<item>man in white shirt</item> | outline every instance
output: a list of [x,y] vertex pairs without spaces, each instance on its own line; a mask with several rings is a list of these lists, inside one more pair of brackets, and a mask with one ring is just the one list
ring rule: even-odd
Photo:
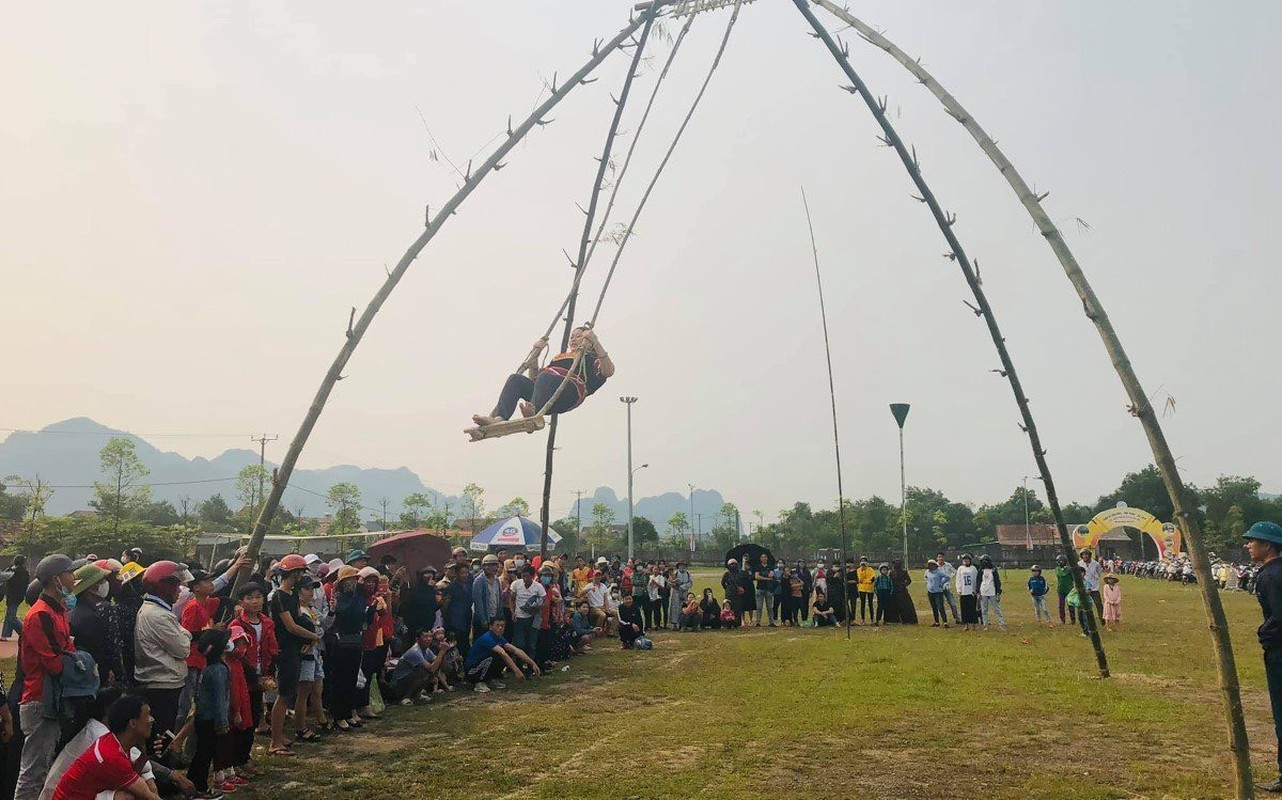
[[1101,562],[1093,558],[1092,552],[1088,549],[1082,549],[1080,553],[1081,559],[1078,566],[1084,570],[1083,581],[1084,586],[1093,599],[1095,607],[1097,620],[1101,620],[1103,616],[1103,609],[1101,591],[1101,582],[1103,574],[1103,568]]
[[617,622],[617,614],[614,609],[609,587],[605,584],[602,572],[598,570],[593,573],[591,581],[584,589],[581,596],[589,602],[589,615],[594,626],[602,628],[609,634],[611,626]]
[[521,569],[521,578],[512,584],[514,614],[514,627],[511,644],[532,657],[536,642],[535,623],[541,615],[541,609],[546,600],[547,592],[543,585],[534,579],[535,575],[533,567],[527,564]]

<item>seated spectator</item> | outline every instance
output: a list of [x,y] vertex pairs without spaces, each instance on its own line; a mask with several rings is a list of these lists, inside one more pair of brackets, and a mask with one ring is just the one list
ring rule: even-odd
[[431,698],[425,691],[432,684],[441,667],[443,660],[433,649],[433,630],[426,628],[418,630],[415,642],[398,660],[392,672],[390,680],[385,688],[385,700],[390,703],[398,702],[406,706],[412,705],[416,702],[426,702]]
[[720,625],[720,606],[714,597],[712,588],[705,588],[699,606],[701,614],[701,627],[704,629],[717,629]]
[[828,600],[824,592],[820,591],[815,593],[815,598],[812,604],[812,612],[816,627],[821,627],[834,626],[837,624],[835,612]]
[[135,749],[140,750],[146,746],[152,731],[150,707],[143,697],[136,695],[125,695],[113,703],[106,712],[108,732],[102,735],[72,762],[58,782],[51,796],[51,800],[95,800],[101,792],[113,793],[116,799],[131,798],[138,800],[161,800],[152,784],[139,773],[130,755]]
[[634,595],[624,595],[619,610],[619,637],[624,649],[630,649],[637,638],[643,635],[646,630],[641,608],[635,604]]
[[720,613],[720,628],[727,630],[739,627],[739,619],[736,615],[729,600],[722,602],[722,609]]
[[542,675],[539,667],[530,656],[503,639],[506,623],[501,615],[491,620],[486,631],[474,641],[464,662],[465,678],[479,694],[491,691],[491,687],[501,689],[506,688],[505,684],[498,680],[506,667],[518,681],[526,677],[514,661],[514,657],[523,662],[535,676]]
[[575,652],[581,654],[592,651],[590,641],[604,633],[604,628],[594,624],[590,611],[588,600],[579,600],[575,612],[571,619],[571,623],[576,637]]
[[617,614],[609,586],[605,584],[603,572],[599,570],[593,573],[592,579],[581,595],[589,604],[591,620],[594,626],[608,632],[617,622]]
[[678,630],[686,630],[695,631],[701,620],[700,601],[693,592],[687,592],[685,596],[677,624]]

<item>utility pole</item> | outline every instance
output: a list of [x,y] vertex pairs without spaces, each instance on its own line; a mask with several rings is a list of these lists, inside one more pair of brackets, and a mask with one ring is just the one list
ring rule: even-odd
[[693,493],[695,489],[694,484],[688,484],[689,494],[690,514],[688,521],[690,527],[691,549],[692,551],[694,548],[694,543],[696,540],[694,536],[694,520],[695,522],[694,512]]
[[628,493],[627,542],[627,559],[632,559],[634,554],[633,507],[633,484],[631,420],[632,405],[639,399],[633,395],[619,398],[627,407],[627,457],[628,479],[627,485]]
[[904,424],[910,408],[909,404],[902,403],[890,404],[891,411],[898,425],[901,474],[901,516],[903,535],[903,557],[906,564],[908,561],[908,523],[906,513],[906,486],[904,460]]
[[388,498],[383,497],[379,500],[382,510],[382,523],[383,531],[387,531],[387,509],[389,502]]
[[280,437],[276,435],[269,436],[265,433],[258,437],[250,437],[250,441],[259,443],[260,447],[260,465],[259,484],[256,497],[252,505],[255,510],[265,497],[264,490],[265,460],[265,447],[266,443],[276,441]]

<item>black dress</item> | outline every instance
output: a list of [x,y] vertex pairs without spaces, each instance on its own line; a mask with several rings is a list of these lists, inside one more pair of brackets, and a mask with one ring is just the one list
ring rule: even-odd
[[912,581],[910,574],[901,566],[897,566],[891,574],[895,589],[889,609],[897,617],[894,621],[904,624],[917,625],[918,621],[916,610],[908,587]]

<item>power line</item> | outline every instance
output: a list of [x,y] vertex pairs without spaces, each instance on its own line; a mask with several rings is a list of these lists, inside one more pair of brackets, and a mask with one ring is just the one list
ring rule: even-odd
[[[221,478],[181,481],[159,482],[133,485],[137,488],[163,486],[184,485],[214,483],[232,481],[237,479],[233,477]],[[96,488],[95,484],[87,485],[49,485],[45,488],[55,489],[88,488]]]
[[247,434],[241,433],[230,434],[216,433],[150,433],[112,432],[45,429],[40,430],[5,427],[0,427],[0,431],[15,433],[74,435],[83,435],[105,437],[133,436],[139,438],[242,438]]

